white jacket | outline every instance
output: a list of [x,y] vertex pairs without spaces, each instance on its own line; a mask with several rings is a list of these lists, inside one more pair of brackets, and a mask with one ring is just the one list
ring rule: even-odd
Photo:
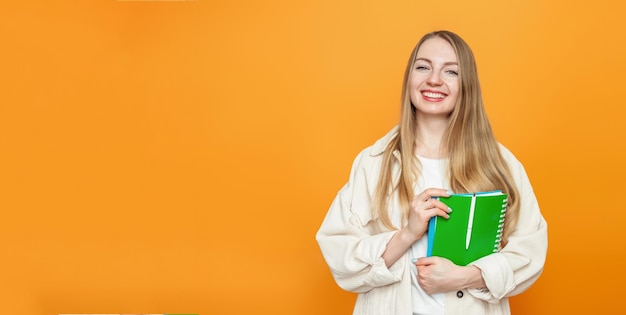
[[[388,269],[382,257],[387,244],[396,231],[389,231],[379,221],[371,206],[379,175],[383,152],[390,140],[397,135],[397,126],[385,136],[359,154],[354,161],[349,180],[335,198],[316,236],[323,255],[337,284],[345,290],[358,293],[354,314],[412,315],[411,299],[410,258],[406,254]],[[520,194],[521,205],[518,222],[505,247],[498,253],[491,254],[472,263],[482,270],[487,290],[471,289],[446,293],[446,314],[511,314],[507,297],[522,293],[535,282],[542,272],[547,252],[547,224],[542,216],[532,188],[523,166],[508,149],[500,145],[502,155],[508,163]],[[397,196],[391,206],[397,207]],[[396,166],[395,175],[400,170]]]

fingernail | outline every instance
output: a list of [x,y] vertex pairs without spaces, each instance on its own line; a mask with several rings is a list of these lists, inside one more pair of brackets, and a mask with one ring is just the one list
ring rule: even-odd
[[452,208],[448,207],[448,211],[451,212],[453,211]]
[[412,258],[411,261],[412,263],[416,263],[417,262],[417,258]]
[[455,194],[454,193],[454,192],[450,190],[448,190],[445,192],[449,195]]

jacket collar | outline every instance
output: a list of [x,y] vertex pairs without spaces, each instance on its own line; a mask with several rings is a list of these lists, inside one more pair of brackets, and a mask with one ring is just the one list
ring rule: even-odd
[[[374,157],[375,156],[381,155],[387,148],[389,143],[398,135],[399,131],[399,127],[397,124],[395,127],[390,130],[387,134],[375,142],[370,152],[370,156]],[[398,157],[399,153],[396,149],[394,152],[394,156]]]

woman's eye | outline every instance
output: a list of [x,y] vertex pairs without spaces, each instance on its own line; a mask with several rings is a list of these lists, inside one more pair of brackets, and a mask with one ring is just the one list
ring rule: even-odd
[[453,70],[447,70],[446,73],[452,76],[458,76],[458,72]]
[[419,71],[424,71],[428,70],[428,67],[426,66],[417,65],[415,69]]

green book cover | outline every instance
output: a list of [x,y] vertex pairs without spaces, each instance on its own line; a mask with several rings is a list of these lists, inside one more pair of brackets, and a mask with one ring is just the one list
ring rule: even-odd
[[479,192],[472,194],[454,194],[448,197],[441,197],[438,199],[453,209],[449,219],[437,216],[430,219],[428,231],[428,245],[427,256],[435,256],[444,257],[458,265],[465,266],[476,260],[499,250],[508,196],[500,191],[490,191],[488,192]]

